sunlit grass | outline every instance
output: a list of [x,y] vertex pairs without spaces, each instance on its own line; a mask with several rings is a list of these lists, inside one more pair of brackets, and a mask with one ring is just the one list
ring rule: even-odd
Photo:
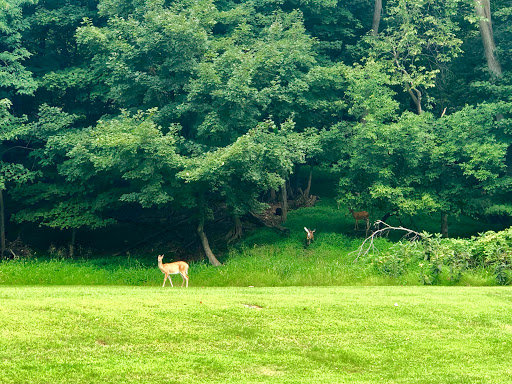
[[511,288],[417,287],[305,287],[249,288],[73,287],[0,287],[0,382],[4,384],[85,383],[384,383],[509,383],[512,372],[510,364],[512,357],[512,292]]

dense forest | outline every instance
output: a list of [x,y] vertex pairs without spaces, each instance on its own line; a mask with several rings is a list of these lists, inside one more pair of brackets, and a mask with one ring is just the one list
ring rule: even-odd
[[311,205],[311,184],[316,170],[328,171],[337,202],[343,207],[404,216],[425,213],[438,217],[440,232],[447,237],[450,218],[461,214],[481,220],[496,217],[506,221],[512,214],[512,5],[506,0],[210,0],[0,0],[0,255],[7,258],[9,245],[17,241],[30,242],[38,230],[48,243],[65,238],[72,254],[76,237],[90,230],[108,237],[127,228],[126,238],[145,231],[169,234],[182,247],[195,240],[213,265],[219,263],[209,244],[209,230],[227,225],[226,242],[240,238],[245,220],[263,220],[257,215],[270,206],[279,205],[280,219],[285,221],[289,203]]

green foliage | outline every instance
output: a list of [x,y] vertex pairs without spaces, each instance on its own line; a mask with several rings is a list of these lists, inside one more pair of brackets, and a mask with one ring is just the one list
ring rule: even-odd
[[309,89],[306,74],[315,63],[314,54],[312,50],[313,40],[307,35],[299,12],[286,13],[278,13],[264,20],[264,25],[257,27],[253,25],[257,20],[229,18],[229,22],[234,28],[230,34],[219,36],[210,43],[211,49],[205,53],[205,58],[198,67],[196,75],[187,87],[188,93],[187,100],[180,108],[184,114],[194,116],[195,126],[191,134],[202,142],[225,144],[234,141],[236,137],[244,134],[262,120],[270,117],[281,123],[295,113],[302,113],[296,99]]
[[474,257],[480,262],[494,269],[494,273],[499,284],[506,285],[512,283],[512,228],[499,232],[495,232],[491,231],[484,233],[477,237],[473,238],[472,251],[474,253]]
[[211,26],[211,22],[202,8],[198,6],[190,8],[173,7],[169,8],[160,3],[154,2],[148,7],[134,9],[129,15],[123,16],[116,12],[109,14],[106,7],[101,8],[104,15],[110,17],[106,26],[94,26],[92,20],[87,19],[81,27],[77,29],[77,42],[91,53],[93,71],[99,75],[106,86],[107,97],[121,108],[136,110],[158,107],[169,124],[169,118],[176,117],[176,108],[184,94],[183,88],[188,82],[200,59],[206,50],[208,36]]
[[409,95],[416,106],[416,112],[423,113],[422,100],[427,89],[434,87],[436,78],[440,72],[443,65],[449,62],[461,52],[462,40],[457,37],[459,27],[455,20],[457,15],[459,0],[446,1],[432,0],[417,2],[413,2],[405,0],[394,0],[386,3],[386,12],[384,20],[386,26],[383,31],[376,36],[369,36],[365,40],[372,47],[370,55],[374,55],[386,65],[396,84],[400,84]]
[[284,182],[286,175],[292,172],[293,165],[304,161],[305,155],[301,146],[302,136],[293,133],[294,125],[290,120],[278,128],[271,120],[260,124],[236,140],[233,144],[207,153],[201,156],[187,158],[183,159],[184,165],[183,170],[177,174],[178,179],[182,179],[190,190],[208,191],[213,199],[222,199],[231,211],[240,215],[262,206],[258,201],[259,195],[271,188],[277,189]]
[[31,4],[32,0],[5,0],[0,3],[0,61],[2,64],[0,67],[0,99],[11,93],[26,94],[32,94],[37,87],[31,73],[25,67],[23,63],[31,54],[21,43],[23,30],[28,28],[27,20],[23,16],[23,9],[27,4]]
[[430,114],[415,115],[411,113],[403,114],[398,121],[388,124],[373,122],[351,126],[339,126],[346,135],[350,135],[348,157],[339,162],[340,168],[351,171],[344,172],[340,181],[340,201],[347,205],[365,208],[374,207],[381,211],[396,212],[411,215],[421,212],[445,212],[477,216],[492,212],[494,204],[499,204],[510,188],[510,177],[507,172],[506,162],[509,139],[505,124],[493,117],[499,113],[509,113],[509,106],[505,104],[483,104],[476,107],[467,107],[442,119],[436,119]]
[[424,252],[425,256],[423,262],[420,261],[421,278],[424,284],[438,284],[441,278],[441,274],[444,274],[446,279],[452,283],[456,283],[460,281],[464,272],[465,272],[471,267],[475,267],[475,259],[471,252],[471,244],[469,240],[461,239],[442,239],[438,236],[425,237]]
[[[413,261],[418,259],[419,254],[421,251],[414,242],[400,242],[390,247],[384,252],[380,251],[373,257],[370,263],[373,266],[377,273],[390,276],[390,277],[397,278],[405,274],[411,266]],[[378,244],[375,246],[381,248]]]
[[507,285],[511,284],[512,268],[512,228],[499,232],[490,231],[468,239],[443,239],[438,235],[434,236],[424,233],[421,241],[409,242],[401,241],[384,250],[375,253],[367,260],[377,273],[397,278],[407,273],[419,272],[421,283],[428,285],[457,284],[464,280],[465,275],[475,272],[482,268],[494,276],[494,284]]

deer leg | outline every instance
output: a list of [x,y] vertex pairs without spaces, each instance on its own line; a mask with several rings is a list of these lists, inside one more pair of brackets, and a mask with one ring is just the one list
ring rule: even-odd
[[166,282],[167,276],[168,275],[164,275],[164,278],[162,287],[164,287]]
[[171,285],[172,288],[173,286],[172,281],[170,275],[171,274],[167,275]]
[[188,279],[187,275],[182,273],[181,276],[182,274],[182,283],[181,287],[183,287],[183,285],[185,282],[186,280],[186,287],[188,287]]

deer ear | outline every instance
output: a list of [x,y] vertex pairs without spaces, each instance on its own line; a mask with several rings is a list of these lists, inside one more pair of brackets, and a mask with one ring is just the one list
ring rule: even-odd
[[315,229],[313,230],[311,231],[314,232],[317,230]]
[[304,229],[307,233],[309,232],[307,228],[305,226]]

